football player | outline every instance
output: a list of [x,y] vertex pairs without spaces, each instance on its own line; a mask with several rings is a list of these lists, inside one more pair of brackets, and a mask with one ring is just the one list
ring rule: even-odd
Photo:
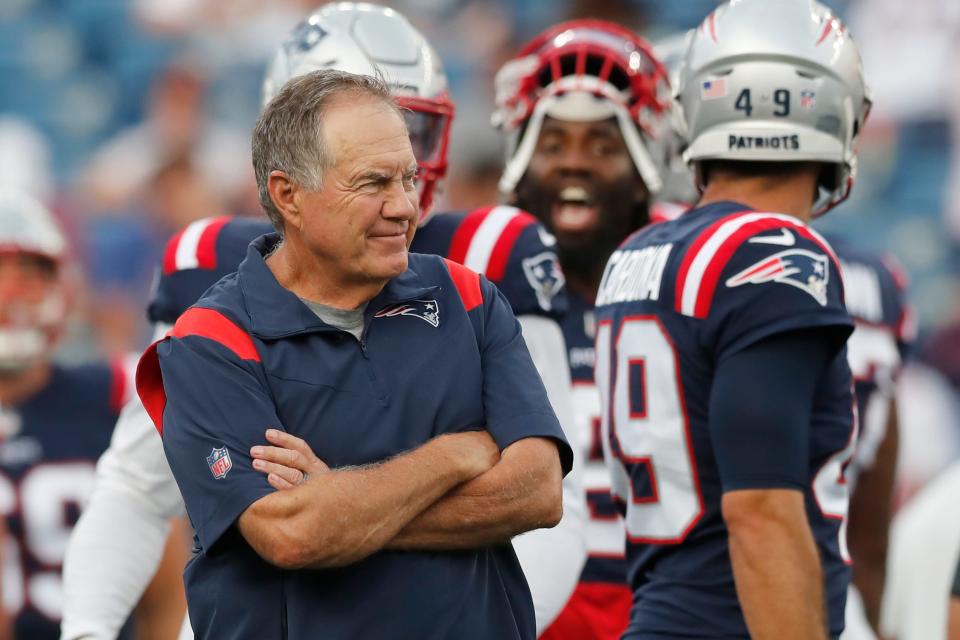
[[847,197],[855,175],[854,143],[870,108],[859,56],[842,22],[813,0],[742,0],[719,6],[692,35],[676,90],[687,129],[686,159],[692,162],[702,194],[694,209],[674,220],[649,227],[633,236],[610,257],[597,298],[596,378],[603,397],[602,440],[615,498],[625,516],[632,608],[626,638],[826,638],[841,634],[850,570],[844,535],[848,488],[843,471],[853,455],[857,428],[845,342],[852,329],[839,263],[831,246],[806,223]]
[[121,361],[68,367],[53,363],[50,357],[64,326],[71,291],[65,279],[67,251],[66,240],[50,212],[29,196],[7,189],[0,192],[0,510],[4,519],[3,578],[3,603],[12,620],[15,637],[41,640],[58,638],[62,603],[60,574],[67,538],[93,488],[95,461],[106,448],[120,409],[133,390],[129,367]]
[[555,25],[536,37],[497,73],[497,109],[492,120],[508,138],[507,161],[500,185],[507,200],[534,214],[556,238],[561,266],[566,277],[570,310],[562,322],[573,383],[576,452],[585,460],[584,480],[589,508],[587,545],[589,555],[576,590],[558,619],[541,637],[552,640],[620,637],[627,624],[631,598],[626,582],[623,522],[611,498],[609,477],[603,463],[599,428],[600,400],[593,378],[595,326],[593,304],[607,258],[626,237],[648,222],[650,196],[659,189],[670,98],[667,74],[645,41],[623,27],[604,21],[580,20]]
[[[384,7],[343,2],[324,6],[298,27],[279,49],[264,81],[264,104],[292,77],[324,67],[359,73],[382,73],[396,89],[396,100],[403,108],[418,161],[421,221],[410,251],[444,255],[486,275],[505,294],[522,326],[524,337],[558,415],[569,416],[569,376],[562,333],[555,319],[566,309],[564,278],[553,247],[555,241],[532,216],[512,206],[487,207],[465,214],[430,214],[435,189],[446,170],[448,137],[454,108],[446,89],[446,78],[438,55],[401,14]],[[118,426],[111,446],[99,464],[98,491],[70,543],[65,573],[67,604],[63,638],[112,638],[157,563],[169,518],[183,513],[183,505],[152,424],[139,403],[132,403]],[[219,218],[194,222],[168,243],[156,292],[148,310],[159,337],[214,282],[237,269],[251,239],[273,230],[266,220]],[[574,587],[585,557],[583,524],[585,509],[578,474],[572,472],[564,482],[564,519],[555,529],[535,531],[515,539],[515,547],[533,593],[538,632],[557,615]],[[110,550],[102,545],[103,534],[120,517],[126,522],[123,538]],[[119,597],[104,597],[120,583],[131,586]]]
[[[860,427],[856,452],[846,472],[851,494],[849,525],[847,532],[853,565],[853,581],[847,602],[846,627],[841,640],[873,640],[879,627],[879,613],[885,579],[888,535],[892,513],[893,491],[898,449],[898,419],[894,393],[897,379],[916,332],[914,314],[906,299],[907,277],[894,256],[865,250],[840,237],[825,234],[841,262],[845,281],[846,306],[856,325],[847,346],[848,360],[854,377]],[[664,190],[658,196],[669,194],[670,200],[657,202],[651,212],[651,222],[664,222],[681,216],[696,198],[689,194],[696,193],[692,172],[682,161],[683,136],[678,135],[673,145]],[[677,35],[658,42],[654,50],[668,69],[674,83],[686,50],[687,35]]]
[[916,333],[913,311],[906,299],[907,280],[903,270],[892,256],[862,250],[843,238],[828,233],[827,237],[840,261],[844,277],[847,309],[856,325],[847,344],[848,358],[854,380],[860,430],[854,456],[846,470],[846,476],[851,494],[848,533],[850,556],[854,559],[851,591],[848,597],[846,623],[843,640],[873,640],[879,627],[880,609],[885,580],[889,532],[893,508],[893,493],[898,450],[898,420],[895,393],[897,379]]

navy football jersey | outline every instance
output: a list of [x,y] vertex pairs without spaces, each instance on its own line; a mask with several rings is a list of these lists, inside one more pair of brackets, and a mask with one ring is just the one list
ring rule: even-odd
[[544,640],[584,640],[619,639],[627,625],[631,601],[631,593],[627,584],[627,563],[625,557],[625,525],[619,509],[611,494],[610,477],[604,462],[601,435],[601,399],[594,378],[596,323],[593,302],[572,291],[567,291],[568,311],[560,322],[566,343],[572,383],[571,402],[573,413],[573,443],[582,462],[582,477],[588,508],[586,531],[587,558],[581,573],[578,585],[558,617],[540,637]]
[[62,605],[61,569],[69,535],[94,487],[96,461],[107,447],[120,410],[133,388],[122,365],[93,364],[79,367],[53,367],[51,378],[43,389],[17,407],[5,407],[0,416],[0,428],[3,432],[0,442],[0,505],[5,516],[9,535],[4,551],[3,596],[5,605],[14,617],[15,637],[34,640],[58,639]]
[[477,209],[469,213],[447,213],[433,215],[426,224],[418,229],[411,247],[411,252],[431,254],[446,257],[486,276],[505,296],[516,315],[545,315],[558,318],[565,313],[567,306],[565,281],[555,250],[555,240],[532,215],[514,207],[503,205]]
[[153,323],[173,324],[184,311],[198,300],[205,291],[224,276],[234,273],[246,254],[248,245],[253,239],[273,231],[271,224],[265,219],[257,219],[223,216],[195,221],[173,236],[166,245],[162,265],[155,284],[155,290],[148,307],[148,318]]
[[860,427],[856,455],[846,475],[852,482],[860,472],[872,466],[878,449],[886,434],[887,420],[896,379],[913,342],[916,330],[914,314],[906,298],[907,281],[903,270],[893,256],[863,250],[836,236],[828,235],[828,239],[840,260],[846,287],[846,308],[855,321],[855,330],[848,342],[848,358],[854,379]]
[[603,458],[600,423],[600,396],[594,381],[594,347],[596,323],[593,305],[582,297],[568,292],[569,310],[561,323],[567,348],[571,374],[573,406],[575,417],[577,451],[584,462],[583,476],[587,497],[589,513],[587,543],[588,557],[581,581],[625,584],[624,537],[623,521],[610,493],[610,480]]
[[[544,315],[559,318],[567,308],[565,281],[554,249],[555,239],[529,214],[513,207],[500,206],[482,208],[469,213],[434,214],[416,233],[410,251],[447,257],[484,275],[504,294],[516,315]],[[263,219],[220,217],[196,221],[171,238],[165,250],[163,263],[148,310],[150,322],[171,324],[210,287],[224,276],[235,272],[252,240],[273,231],[269,222]]]
[[[732,481],[722,475],[713,448],[708,410],[715,369],[722,359],[772,335],[799,329],[819,329],[836,345],[849,334],[852,323],[844,307],[842,277],[836,257],[826,241],[795,217],[755,212],[735,203],[714,203],[634,234],[610,257],[597,298],[596,380],[603,397],[603,444],[614,495],[626,520],[628,579],[635,597],[626,637],[748,638],[748,632],[738,602],[720,503],[724,490],[786,486],[765,478],[752,482]],[[850,372],[844,349],[838,349],[815,389],[808,453],[808,484],[796,487],[805,493],[808,519],[821,556],[830,631],[834,636],[842,631],[846,590],[850,575],[843,534],[848,498],[843,468],[852,455],[856,435]],[[732,461],[732,468],[750,469],[751,459]],[[743,389],[746,402],[752,390]]]

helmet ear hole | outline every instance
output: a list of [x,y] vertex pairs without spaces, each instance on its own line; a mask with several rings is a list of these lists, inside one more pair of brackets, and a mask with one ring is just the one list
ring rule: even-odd
[[837,165],[825,163],[821,165],[817,182],[820,187],[831,192],[837,189],[839,185],[839,173]]

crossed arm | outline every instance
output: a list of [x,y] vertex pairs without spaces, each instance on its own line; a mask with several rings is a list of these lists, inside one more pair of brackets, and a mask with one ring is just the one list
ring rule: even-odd
[[238,518],[240,533],[265,560],[285,568],[346,566],[384,548],[429,549],[473,548],[508,540],[512,535],[541,526],[553,526],[560,518],[561,467],[556,446],[548,439],[526,438],[506,448],[501,455],[486,431],[443,435],[412,451],[377,465],[329,471],[302,440],[279,430],[268,430],[267,438],[272,445],[251,448],[255,468],[267,473],[270,484],[280,490],[255,502]]

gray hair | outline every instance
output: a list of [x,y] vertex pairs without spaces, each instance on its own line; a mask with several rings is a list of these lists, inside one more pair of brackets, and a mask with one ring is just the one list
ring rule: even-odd
[[270,101],[258,119],[252,134],[252,157],[260,203],[275,229],[283,235],[283,216],[272,200],[268,188],[268,180],[272,171],[283,171],[295,183],[307,189],[316,191],[322,189],[323,173],[335,164],[335,159],[322,134],[322,124],[326,109],[334,96],[343,93],[353,93],[378,98],[400,113],[393,100],[390,88],[381,76],[366,76],[329,69],[314,71],[290,80],[275,98]]

